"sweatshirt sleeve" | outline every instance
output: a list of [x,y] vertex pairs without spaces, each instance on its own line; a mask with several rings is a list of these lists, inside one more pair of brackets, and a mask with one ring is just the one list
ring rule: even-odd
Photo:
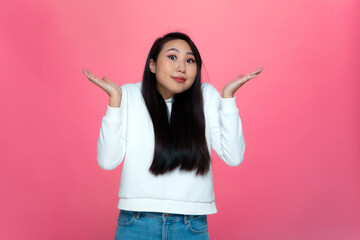
[[240,165],[244,157],[245,147],[245,143],[242,129],[242,125],[237,106],[235,97],[231,98],[222,98],[217,90],[211,85],[207,83],[206,100],[206,104],[205,106],[207,110],[210,133],[210,140],[212,147],[217,154],[227,165],[234,166]]
[[117,167],[122,161],[125,155],[126,143],[126,136],[127,114],[127,94],[126,89],[122,87],[122,98],[120,107],[112,107],[107,104],[107,108],[106,113],[102,120],[99,137],[97,144],[97,159],[99,166],[103,169],[107,170],[111,170]]

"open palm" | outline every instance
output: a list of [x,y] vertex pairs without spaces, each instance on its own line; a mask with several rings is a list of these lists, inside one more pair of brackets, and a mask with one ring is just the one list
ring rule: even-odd
[[263,67],[259,67],[259,68],[252,72],[244,76],[243,74],[239,74],[239,75],[235,77],[235,79],[227,83],[224,87],[222,93],[222,97],[225,98],[232,98],[237,90],[248,81],[257,76],[263,69]]
[[106,77],[105,76],[101,79],[98,78],[93,75],[89,70],[85,69],[82,70],[84,71],[82,71],[87,78],[96,85],[103,89],[109,96],[121,96],[122,93],[121,90],[120,86]]

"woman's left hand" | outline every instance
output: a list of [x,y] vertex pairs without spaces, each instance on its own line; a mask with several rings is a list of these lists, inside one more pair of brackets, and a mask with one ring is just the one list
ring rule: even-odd
[[230,98],[234,97],[235,92],[244,84],[251,79],[256,77],[263,69],[263,67],[259,67],[259,68],[252,72],[244,76],[243,74],[238,75],[235,79],[227,83],[224,87],[222,91],[222,97],[225,98]]

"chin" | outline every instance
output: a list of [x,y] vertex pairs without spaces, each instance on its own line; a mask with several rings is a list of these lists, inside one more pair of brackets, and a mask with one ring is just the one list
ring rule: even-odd
[[173,91],[175,93],[173,94],[178,94],[186,91],[190,88],[188,87],[185,88],[177,89]]

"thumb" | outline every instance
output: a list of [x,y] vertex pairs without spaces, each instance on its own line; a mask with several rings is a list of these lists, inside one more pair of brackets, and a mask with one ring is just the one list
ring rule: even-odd
[[111,80],[105,76],[103,76],[102,79],[103,80],[107,82]]
[[242,74],[240,74],[236,76],[235,79],[240,79],[244,77],[244,75]]

